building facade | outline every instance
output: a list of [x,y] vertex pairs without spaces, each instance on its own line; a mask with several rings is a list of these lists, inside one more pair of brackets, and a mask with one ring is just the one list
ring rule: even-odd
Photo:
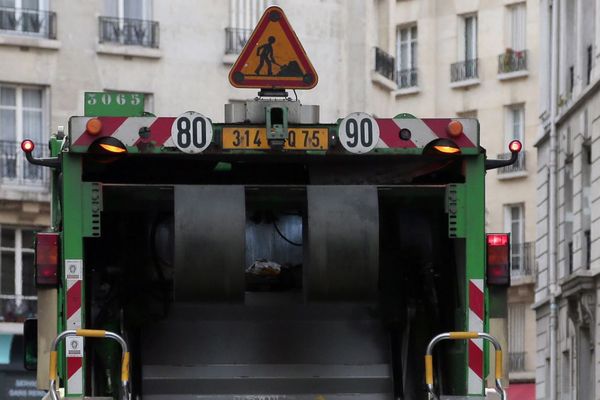
[[538,399],[596,399],[600,394],[599,340],[597,299],[600,286],[600,9],[600,0],[540,0],[541,37],[540,104],[540,128],[536,144],[538,155],[537,199],[538,211],[536,254],[538,269],[538,282],[535,297],[537,348],[536,378]]
[[[508,344],[510,378],[512,382],[533,382],[535,367],[535,315],[531,308],[534,298],[534,251],[536,214],[535,179],[536,154],[534,148],[538,122],[539,16],[538,1],[481,1],[471,0],[437,1],[417,0],[389,1],[377,1],[377,31],[373,34],[376,45],[374,69],[371,73],[373,105],[388,105],[376,110],[386,116],[406,112],[419,116],[458,116],[479,118],[482,144],[491,159],[508,157],[507,144],[514,139],[522,141],[525,148],[515,165],[488,172],[486,179],[487,232],[511,232],[512,246],[511,286],[508,293]],[[492,330],[501,331],[504,326],[494,326],[498,321],[491,320]]]
[[538,0],[351,0],[347,1],[321,0],[234,0],[214,2],[193,0],[162,1],[142,0],[99,0],[80,2],[64,0],[0,0],[0,139],[2,143],[0,179],[0,300],[2,307],[1,333],[19,333],[21,320],[35,312],[35,290],[32,283],[32,233],[49,225],[49,192],[47,171],[26,165],[17,145],[25,136],[38,141],[37,151],[42,155],[48,135],[67,122],[69,115],[82,115],[84,91],[113,91],[140,92],[146,94],[146,110],[161,115],[178,115],[190,108],[218,121],[224,120],[223,104],[255,97],[257,91],[235,89],[228,84],[228,72],[266,6],[275,2],[283,7],[321,79],[315,90],[297,93],[303,104],[320,104],[321,121],[330,122],[358,110],[384,118],[407,112],[420,117],[449,116],[476,117],[481,121],[481,141],[491,158],[507,157],[507,143],[514,138],[524,142],[524,151],[515,166],[487,173],[488,232],[512,232],[513,287],[509,289],[510,372],[512,380],[531,380],[535,369],[533,315],[529,306],[533,301],[534,272],[531,247],[535,234],[535,178],[536,153],[532,151],[538,123]]

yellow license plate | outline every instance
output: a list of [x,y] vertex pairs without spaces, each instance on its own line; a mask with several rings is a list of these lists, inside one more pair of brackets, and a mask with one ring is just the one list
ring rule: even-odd
[[[223,149],[270,149],[267,138],[266,132],[266,128],[250,127],[224,127],[222,131],[222,143]],[[284,144],[284,149],[289,150],[326,150],[328,147],[328,128],[318,128],[292,127],[288,129],[288,139]]]

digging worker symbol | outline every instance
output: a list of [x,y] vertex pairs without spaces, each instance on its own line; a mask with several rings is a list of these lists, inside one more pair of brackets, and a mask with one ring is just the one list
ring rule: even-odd
[[255,71],[256,75],[260,75],[260,73],[265,63],[267,64],[267,72],[269,76],[273,75],[272,68],[272,64],[280,66],[274,59],[273,45],[277,39],[273,36],[269,36],[268,42],[258,47],[256,55],[260,57],[260,61],[258,66]]

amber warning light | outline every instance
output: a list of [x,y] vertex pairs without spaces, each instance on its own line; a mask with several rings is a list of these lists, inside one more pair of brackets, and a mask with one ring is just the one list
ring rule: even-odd
[[461,122],[459,121],[454,120],[449,123],[447,127],[447,131],[450,136],[455,138],[459,136],[463,133],[463,126]]
[[90,135],[95,136],[97,135],[101,132],[102,128],[102,122],[97,118],[92,118],[86,122],[86,132]]
[[488,234],[486,239],[487,245],[487,284],[505,286],[510,285],[510,245],[509,234]]

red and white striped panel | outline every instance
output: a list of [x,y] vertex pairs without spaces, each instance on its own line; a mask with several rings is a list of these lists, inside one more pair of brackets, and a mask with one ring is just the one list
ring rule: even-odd
[[[448,119],[444,118],[434,119],[420,119],[412,118],[410,119],[376,119],[380,132],[380,140],[377,147],[382,148],[423,148],[433,140],[441,138],[453,140],[460,147],[476,147],[478,143],[478,124],[476,119]],[[456,138],[449,136],[447,132],[448,124],[454,120],[461,122],[463,129],[463,133]],[[408,129],[411,133],[411,140],[404,140],[400,138],[399,133],[400,129]]]
[[83,395],[83,359],[84,337],[68,337],[65,341],[65,346],[67,357],[67,383],[66,388],[69,395]]
[[[457,138],[450,137],[447,132],[447,126],[453,119],[444,118],[436,119],[422,119],[411,118],[407,119],[376,119],[380,132],[380,139],[377,148],[422,148],[435,139],[442,138],[451,139],[461,148],[478,146],[478,124],[476,119],[455,119],[463,124],[463,133]],[[102,123],[102,130],[99,135],[93,136],[86,133],[86,123],[92,117],[73,117],[70,122],[70,133],[72,145],[86,147],[99,137],[112,136],[120,140],[125,146],[135,146],[143,142],[155,142],[155,144],[170,147],[174,146],[171,137],[171,127],[176,118],[172,117],[98,117]],[[411,140],[402,140],[399,136],[399,131],[404,128],[411,130]],[[139,136],[139,129],[147,126],[150,131],[148,138],[142,140]]]
[[[99,137],[111,136],[120,140],[125,146],[135,146],[143,141],[153,141],[158,145],[173,146],[171,139],[171,127],[176,117],[97,117],[102,123],[102,130],[99,135],[93,136],[86,133],[86,124],[92,117],[73,117],[70,122],[70,130],[71,142],[73,146],[88,146]],[[139,129],[147,126],[150,130],[149,138],[142,140],[139,135]]]
[[[65,262],[66,296],[65,302],[66,306],[66,329],[78,329],[82,328],[82,305],[83,287],[82,283],[83,275],[83,261],[78,259],[67,259]],[[80,337],[70,337],[65,340],[65,346],[67,370],[67,389],[69,395],[83,395],[83,352],[84,340]]]
[[[483,339],[477,339],[473,340],[469,340],[468,347],[468,394],[481,395],[484,389],[484,362]],[[472,332],[483,332],[484,326],[484,283],[483,279],[471,279],[469,282],[469,311],[468,330]]]

